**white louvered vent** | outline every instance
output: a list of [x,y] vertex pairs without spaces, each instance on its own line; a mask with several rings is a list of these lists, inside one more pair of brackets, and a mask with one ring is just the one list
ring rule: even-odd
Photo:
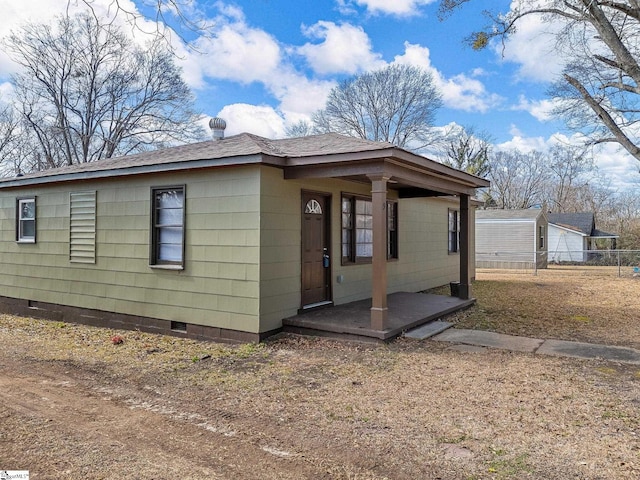
[[84,192],[76,192],[70,193],[70,261],[77,263],[95,263],[96,259],[96,191],[86,191]]

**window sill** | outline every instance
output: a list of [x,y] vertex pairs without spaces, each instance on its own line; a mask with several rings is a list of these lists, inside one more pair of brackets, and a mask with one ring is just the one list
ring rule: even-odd
[[[343,261],[341,262],[341,266],[350,266],[365,265],[369,265],[373,264],[371,259],[368,260],[357,260],[356,262],[350,261]],[[398,262],[400,260],[397,258],[388,258],[386,259],[387,263],[389,263]]]
[[35,239],[22,239],[17,241],[18,244],[34,244],[36,243]]
[[179,271],[183,271],[185,266],[181,265],[165,265],[159,264],[161,265],[149,265],[149,267],[153,269],[164,270]]

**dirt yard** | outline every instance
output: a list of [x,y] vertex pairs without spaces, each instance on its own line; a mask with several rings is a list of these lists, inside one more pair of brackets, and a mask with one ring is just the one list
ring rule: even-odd
[[[491,479],[640,479],[640,366],[546,357],[492,350],[476,353],[462,353],[441,342],[400,339],[386,346],[367,346],[296,337],[283,337],[261,345],[228,346],[125,331],[117,331],[0,315],[0,470],[29,470],[33,479]],[[482,273],[474,287],[480,304],[457,317],[460,326],[550,338],[576,339],[640,347],[640,279],[599,278],[561,274],[522,275]],[[113,335],[121,335],[123,344],[112,344]]]

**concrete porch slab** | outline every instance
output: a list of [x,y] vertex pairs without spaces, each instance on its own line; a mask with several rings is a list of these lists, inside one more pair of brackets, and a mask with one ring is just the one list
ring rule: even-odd
[[454,312],[470,307],[475,303],[475,299],[465,300],[455,297],[422,293],[397,292],[389,295],[387,299],[388,307],[388,321],[387,328],[383,330],[376,330],[371,328],[371,299],[363,300],[341,305],[321,308],[305,312],[290,318],[283,319],[283,332],[327,336],[359,341],[389,341],[405,332],[431,321],[439,319]]

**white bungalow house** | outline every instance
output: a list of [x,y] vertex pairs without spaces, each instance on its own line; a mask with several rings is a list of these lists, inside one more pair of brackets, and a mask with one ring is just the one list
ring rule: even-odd
[[549,260],[553,262],[586,262],[593,255],[592,251],[597,249],[597,240],[609,240],[610,248],[615,249],[617,235],[601,231],[596,228],[594,214],[589,212],[582,213],[549,213]]

